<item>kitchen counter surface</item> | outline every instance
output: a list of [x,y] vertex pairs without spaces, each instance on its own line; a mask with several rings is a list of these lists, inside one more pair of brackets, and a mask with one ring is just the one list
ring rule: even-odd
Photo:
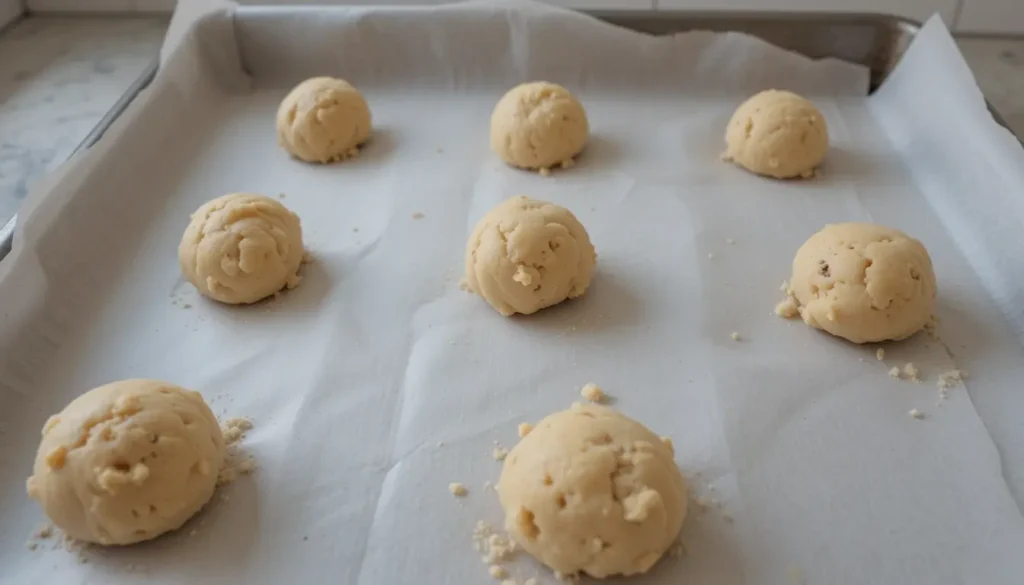
[[[37,17],[26,19],[0,34],[0,226],[14,214],[29,191],[38,180],[65,160],[106,112],[156,57],[168,21],[164,18],[68,17]],[[959,43],[985,94],[1019,136],[1024,136],[1024,39],[963,38]]]

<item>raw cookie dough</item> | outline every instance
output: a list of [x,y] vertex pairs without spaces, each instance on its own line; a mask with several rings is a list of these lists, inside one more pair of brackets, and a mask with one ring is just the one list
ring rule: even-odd
[[644,425],[604,406],[574,404],[571,409],[553,414],[542,420],[513,448],[506,459],[497,488],[506,517],[506,528],[523,549],[558,573],[568,575],[583,572],[597,578],[644,573],[671,547],[680,530],[687,511],[687,485],[673,458],[672,449]]
[[768,90],[755,95],[739,106],[728,125],[726,133],[727,148],[724,157],[757,174],[779,178],[808,177],[813,176],[815,168],[822,162],[828,149],[829,139],[825,119],[814,104],[802,97],[788,91]]
[[517,196],[500,203],[479,221],[468,241],[466,251],[466,284],[468,289],[482,297],[501,314],[507,316],[517,313],[528,314],[584,294],[590,283],[596,260],[596,254],[585,229],[570,211],[560,206],[522,196]]
[[856,343],[905,339],[921,329],[930,321],[936,293],[936,281],[930,257],[922,243],[897,230],[868,223],[844,223],[829,225],[809,238],[797,252],[793,264],[790,292],[800,306],[800,315],[807,324]]
[[27,482],[28,495],[40,502],[52,522],[74,539],[106,545],[124,545],[151,539],[181,526],[211,499],[224,455],[224,441],[216,419],[199,393],[154,380],[134,379],[105,384],[78,397],[45,423],[32,475]]
[[361,93],[346,81],[328,77],[315,77],[298,84],[284,99],[277,110],[276,124],[279,143],[284,149],[297,158],[309,162],[326,163],[347,158],[358,153],[357,147],[368,139],[372,131],[371,114],[366,101]]
[[588,139],[589,127],[586,114],[580,102],[563,86],[546,82],[533,82],[522,84],[508,91],[497,104],[491,116],[490,135],[492,149],[507,163],[516,167],[528,169],[547,169],[559,165],[566,167],[571,165],[574,157],[582,151]]
[[184,277],[204,295],[221,302],[231,304],[243,304],[256,302],[285,288],[294,288],[301,280],[297,273],[304,256],[300,219],[276,200],[262,195],[237,193],[223,196],[204,204],[193,214],[179,246],[179,264]]

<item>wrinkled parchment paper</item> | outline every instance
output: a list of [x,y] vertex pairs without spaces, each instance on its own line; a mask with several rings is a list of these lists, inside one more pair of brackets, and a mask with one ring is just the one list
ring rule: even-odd
[[[866,71],[836,61],[813,62],[741,35],[698,33],[655,39],[537,4],[500,2],[436,8],[242,9],[216,5],[176,17],[160,76],[94,148],[72,162],[26,205],[14,254],[0,265],[4,367],[0,375],[0,583],[291,583],[426,584],[491,582],[469,536],[478,519],[500,524],[493,442],[512,447],[517,425],[570,405],[585,382],[600,383],[620,409],[674,440],[679,462],[708,511],[694,511],[682,530],[687,557],[666,560],[634,583],[805,584],[1017,583],[1024,572],[1024,526],[1017,502],[1023,493],[1020,392],[1023,160],[1020,145],[988,117],[979,92],[940,21],[930,21],[887,86],[868,99]],[[183,530],[140,546],[72,554],[24,543],[45,518],[23,492],[42,422],[77,394],[106,381],[132,377],[163,378],[202,391],[220,416],[250,416],[256,425],[244,446],[260,463],[256,474],[228,486]],[[922,335],[900,344],[857,347],[772,315],[795,249],[826,222],[868,219],[903,229],[927,243],[939,276],[939,341]],[[566,205],[582,220],[599,251],[598,272],[586,297],[526,318],[505,319],[459,288],[464,242],[473,224],[495,203],[518,192]],[[207,199],[235,190],[275,194],[301,217],[311,256],[301,287],[255,307],[226,307],[201,299],[179,276],[175,249],[190,212]],[[814,98],[828,120],[833,146],[819,179],[782,183],[755,177],[719,160],[724,127],[735,106],[754,91],[785,87]],[[593,139],[576,167],[548,178],[507,168],[488,151],[487,124],[495,100],[512,84],[537,77],[558,81],[578,93],[591,119]],[[286,89],[307,75],[342,75],[364,90],[377,131],[357,160],[314,167],[288,159],[276,145],[272,116]],[[970,369],[971,379],[940,402],[935,378],[954,367]],[[527,558],[508,566],[516,578],[554,579]],[[886,371],[911,361],[921,369],[923,383],[891,379]],[[446,487],[455,480],[469,486],[469,496],[455,500]]]

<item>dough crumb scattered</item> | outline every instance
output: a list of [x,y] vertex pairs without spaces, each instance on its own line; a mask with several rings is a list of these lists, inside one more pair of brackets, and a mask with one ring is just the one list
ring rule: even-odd
[[926,416],[926,414],[915,407],[908,412],[908,416],[915,419],[920,420],[924,419]]
[[412,219],[417,220],[421,219],[425,217],[425,214],[421,212],[416,212],[411,215]]
[[878,348],[876,352],[876,359],[880,361],[884,360],[885,354],[885,350],[881,348]]
[[588,383],[581,388],[580,395],[590,402],[601,403],[605,401],[606,395],[600,387],[593,383]]
[[521,439],[526,436],[531,432],[533,428],[532,424],[527,422],[523,422],[518,425],[518,435]]
[[661,437],[661,439],[662,443],[674,454],[675,453],[674,449],[674,445],[671,438],[666,436]]
[[226,445],[232,445],[238,442],[244,438],[247,432],[253,428],[253,424],[250,419],[242,417],[234,417],[228,419],[222,423],[221,428],[224,439]]
[[781,285],[780,286],[780,291],[781,291],[788,294],[789,289],[789,285],[787,280],[783,280]]
[[540,168],[538,172],[541,176],[546,177],[550,176],[551,172],[549,168],[543,167],[544,168]]
[[492,454],[493,458],[497,461],[502,461],[506,458],[508,454],[508,450],[500,446],[493,448]]
[[678,542],[669,549],[669,554],[670,558],[681,558],[686,556],[687,550],[685,546],[682,542]]
[[939,388],[944,390],[955,387],[965,380],[969,374],[964,370],[955,369],[950,371],[939,374],[937,384]]
[[776,305],[774,312],[776,316],[787,319],[791,319],[797,317],[800,313],[799,308],[795,300],[792,297],[788,297]]
[[508,575],[507,570],[503,567],[499,565],[491,565],[489,568],[489,572],[492,577],[496,579],[505,579]]
[[449,491],[453,496],[458,497],[462,497],[468,495],[468,490],[464,484],[457,482],[451,482],[448,487]]
[[897,379],[899,379],[901,375],[901,372],[899,367],[892,367],[889,371],[888,373],[890,377]]
[[920,382],[919,371],[915,364],[911,363],[907,363],[903,369],[903,374],[909,379],[915,382]]
[[733,341],[737,341],[737,342],[741,340],[741,335],[737,332],[731,332],[730,337]]

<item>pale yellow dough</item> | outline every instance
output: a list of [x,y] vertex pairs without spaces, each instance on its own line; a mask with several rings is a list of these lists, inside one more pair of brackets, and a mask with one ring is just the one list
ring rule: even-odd
[[546,82],[533,82],[522,84],[508,91],[497,104],[491,116],[490,129],[491,148],[509,165],[527,169],[549,169],[559,165],[566,167],[571,165],[574,157],[583,150],[589,135],[589,127],[587,117],[582,105],[568,90],[559,85]]
[[904,339],[922,329],[930,320],[936,294],[936,280],[929,254],[922,243],[897,230],[869,223],[845,223],[829,225],[809,238],[797,252],[793,264],[790,292],[799,304],[801,316],[807,324],[856,343]]
[[295,87],[284,99],[279,107],[276,118],[277,133],[280,145],[295,157],[308,162],[326,163],[344,159],[357,154],[357,147],[368,139],[372,130],[371,114],[366,101],[361,92],[344,80],[327,77],[318,77],[305,80]]
[[243,304],[256,302],[285,288],[293,288],[300,283],[298,271],[304,256],[300,219],[276,200],[262,195],[237,193],[223,196],[204,204],[193,215],[179,245],[179,264],[184,277],[204,295],[221,302],[231,304]]
[[727,149],[723,157],[757,174],[779,178],[810,177],[825,158],[829,144],[828,130],[824,117],[814,104],[802,97],[788,91],[768,90],[755,95],[739,106],[728,125],[726,133]]
[[554,204],[519,196],[503,201],[479,221],[468,241],[466,251],[466,283],[469,290],[481,296],[502,315],[509,316],[516,313],[528,314],[584,294],[590,283],[596,260],[595,250],[584,227],[568,209]]
[[45,423],[32,475],[27,482],[28,495],[38,500],[53,523],[74,539],[107,545],[124,545],[151,539],[178,528],[203,507],[212,496],[224,455],[224,443],[218,422],[199,393],[154,380],[134,379],[103,385],[80,396]]
[[574,404],[571,409],[545,417],[513,448],[506,459],[497,488],[506,517],[506,528],[522,548],[555,571],[567,575],[582,572],[598,578],[647,572],[670,547],[680,531],[687,509],[687,486],[668,445],[646,427],[606,406]]

